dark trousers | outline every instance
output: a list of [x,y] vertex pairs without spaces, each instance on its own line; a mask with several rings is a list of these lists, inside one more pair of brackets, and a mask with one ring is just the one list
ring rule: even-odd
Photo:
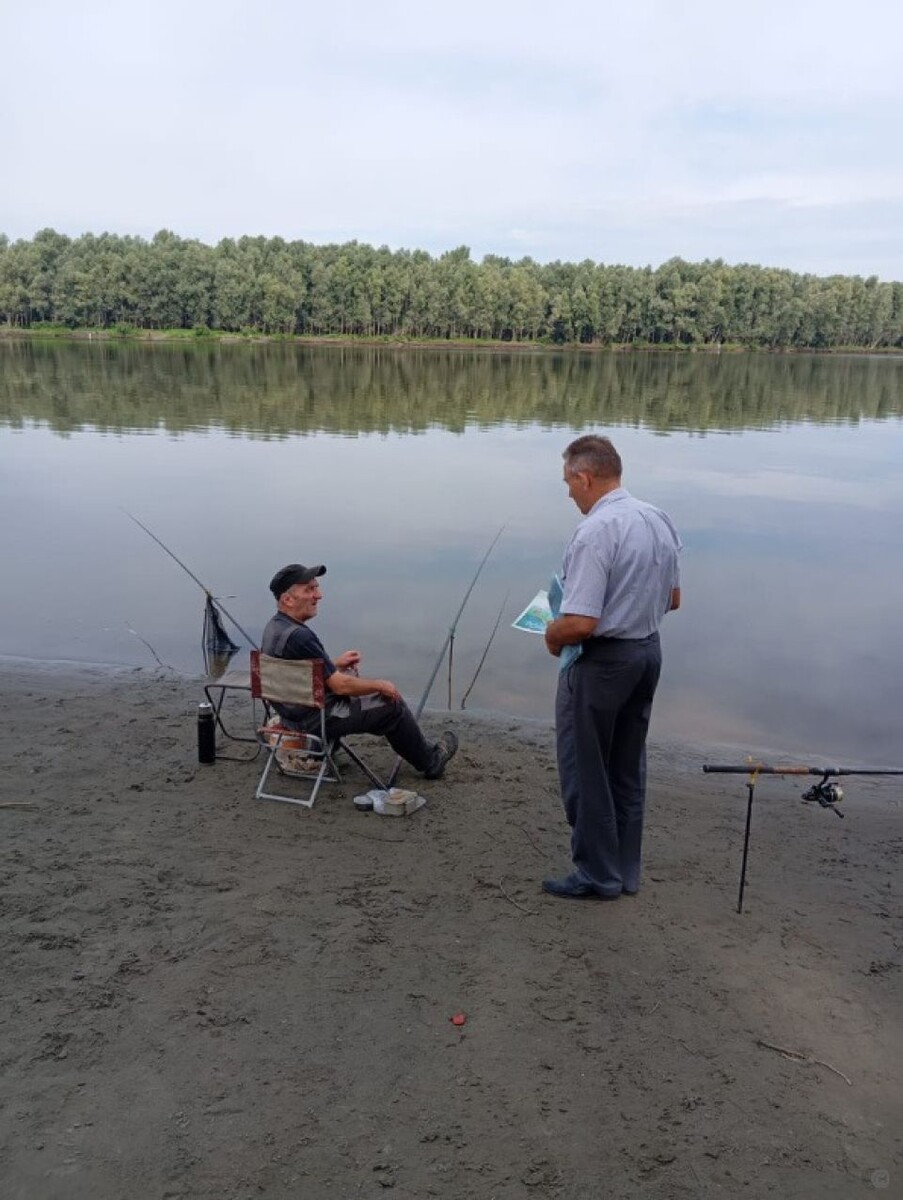
[[426,772],[435,760],[435,746],[426,741],[415,718],[403,700],[397,702],[388,700],[377,694],[348,698],[341,697],[328,703],[326,715],[326,734],[330,740],[360,733],[384,736],[394,751],[420,772]]
[[571,830],[572,859],[579,874],[604,894],[614,895],[639,888],[646,775],[645,745],[653,698],[662,666],[658,633],[639,641],[596,639],[584,644],[583,654],[560,675],[556,703],[557,754],[563,804]]

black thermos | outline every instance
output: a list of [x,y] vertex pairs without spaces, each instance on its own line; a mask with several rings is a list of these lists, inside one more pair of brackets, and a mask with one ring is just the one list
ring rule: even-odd
[[199,704],[197,722],[198,762],[205,764],[213,764],[216,759],[215,722],[212,704],[204,702]]

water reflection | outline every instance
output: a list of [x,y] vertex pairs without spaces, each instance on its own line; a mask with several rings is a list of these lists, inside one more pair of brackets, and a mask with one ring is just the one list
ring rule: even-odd
[[806,421],[832,423],[884,418],[903,414],[903,358],[804,355],[587,353],[424,351],[369,347],[349,348],[215,344],[72,343],[0,341],[0,420],[14,426],[36,420],[63,434],[86,427],[115,432],[162,429],[175,434],[210,427],[271,437],[323,431],[349,434],[423,431],[437,425],[459,432],[467,425],[642,425],[655,430],[735,430]]
[[[0,432],[0,555],[11,568],[0,574],[0,654],[155,665],[150,652],[179,670],[200,671],[203,594],[120,510],[131,510],[173,549],[256,637],[271,612],[266,582],[285,560],[328,562],[318,632],[335,651],[357,645],[371,674],[394,677],[409,696],[419,695],[472,572],[499,525],[507,527],[457,630],[454,706],[473,675],[503,598],[510,588],[509,611],[467,706],[549,719],[556,672],[539,639],[506,626],[554,569],[577,517],[560,481],[560,452],[575,427],[609,428],[624,458],[629,488],[671,511],[685,539],[684,606],[664,628],[666,669],[654,720],[656,734],[874,762],[903,760],[897,731],[903,696],[903,642],[896,633],[903,597],[899,511],[903,505],[903,421],[866,419],[865,405],[900,411],[899,363],[881,359],[657,359],[666,377],[656,378],[651,359],[545,360],[544,356],[447,355],[371,355],[365,373],[341,370],[342,353],[316,352],[305,392],[309,421],[299,428],[299,403],[288,399],[294,348],[172,350],[17,346],[2,375],[4,413],[11,426]],[[714,403],[665,439],[636,415],[689,371],[684,400],[703,394],[699,380],[727,369],[738,380],[766,372],[740,405],[748,425],[755,390],[762,428],[739,430]],[[598,406],[606,371],[620,372],[619,418],[580,417],[562,399],[583,370],[594,374]],[[520,402],[519,385],[536,374],[527,405],[506,418],[470,420],[477,378],[499,393],[501,408]],[[282,429],[256,437],[237,417],[251,395]],[[647,382],[630,404],[626,381],[633,371]],[[243,382],[228,383],[224,363],[235,354]],[[198,427],[201,400],[217,413],[212,426]],[[446,681],[439,679],[431,703],[446,703]],[[455,396],[460,418],[439,414]],[[404,372],[409,391],[389,395]],[[699,438],[700,428],[736,431]],[[789,412],[806,413],[806,422],[790,424]],[[159,392],[145,392],[148,370]]]

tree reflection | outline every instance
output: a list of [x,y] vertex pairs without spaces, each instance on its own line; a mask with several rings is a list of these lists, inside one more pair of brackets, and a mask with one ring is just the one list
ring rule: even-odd
[[10,340],[0,343],[0,420],[13,427],[37,421],[62,434],[87,427],[115,433],[162,428],[172,434],[209,427],[266,438],[327,432],[342,434],[412,432],[438,426],[452,431],[503,424],[581,427],[632,424],[662,432],[738,430],[804,422],[837,423],[893,417],[903,414],[903,359],[887,357],[734,354],[702,355],[462,351],[278,345],[147,345],[109,342],[86,344]]

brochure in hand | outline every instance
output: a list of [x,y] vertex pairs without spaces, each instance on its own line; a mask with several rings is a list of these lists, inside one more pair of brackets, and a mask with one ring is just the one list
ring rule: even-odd
[[513,623],[513,628],[542,635],[553,618],[549,601],[549,595],[547,591],[541,589]]
[[[563,594],[563,585],[557,574],[552,577],[548,589],[539,591],[513,623],[513,628],[533,633],[544,634],[547,625],[559,615]],[[583,648],[578,644],[564,647],[559,658],[559,668],[564,671],[580,654]]]

